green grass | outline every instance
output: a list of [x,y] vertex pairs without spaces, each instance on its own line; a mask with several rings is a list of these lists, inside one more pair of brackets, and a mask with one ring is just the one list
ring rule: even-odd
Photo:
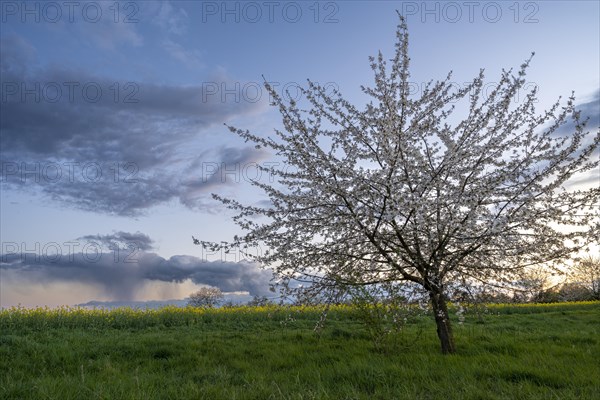
[[597,399],[600,393],[600,302],[574,304],[522,306],[490,306],[481,316],[468,311],[464,325],[454,324],[458,353],[450,356],[440,355],[434,324],[428,316],[413,317],[400,333],[389,336],[383,344],[377,346],[350,307],[334,308],[321,335],[312,332],[319,314],[316,309],[271,307],[204,311],[185,309],[168,309],[146,312],[126,310],[105,311],[12,309],[0,311],[0,399],[346,399]]

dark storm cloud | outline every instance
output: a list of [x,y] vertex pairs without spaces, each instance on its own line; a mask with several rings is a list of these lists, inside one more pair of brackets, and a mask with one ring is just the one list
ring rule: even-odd
[[96,242],[103,245],[109,249],[113,249],[117,247],[124,248],[132,247],[141,251],[153,250],[153,240],[147,235],[140,232],[132,233],[120,231],[113,234],[107,235],[87,235],[80,238],[79,239]]
[[202,171],[194,168],[206,161],[222,165],[259,160],[264,155],[252,148],[240,149],[225,148],[208,155],[209,159],[189,161],[179,153],[191,143],[198,143],[208,130],[234,117],[255,112],[263,105],[244,101],[222,102],[220,96],[208,93],[204,85],[183,87],[140,82],[124,82],[90,74],[85,71],[60,67],[34,67],[35,49],[20,37],[13,35],[1,39],[1,73],[2,94],[0,115],[2,179],[3,186],[32,191],[40,191],[57,201],[81,209],[117,215],[138,215],[153,206],[175,199],[189,207],[198,207],[202,202],[199,195],[216,182],[200,178]]
[[5,37],[0,38],[0,71],[4,77],[5,74],[10,74],[18,76],[23,76],[27,70],[31,62],[35,59],[36,51],[34,47],[18,35],[8,35]]
[[217,287],[226,292],[241,291],[247,291],[252,295],[264,295],[269,292],[268,287],[272,274],[266,270],[261,269],[255,264],[247,262],[228,262],[220,261],[206,262],[196,257],[185,255],[174,256],[167,260],[157,258],[151,254],[146,254],[140,262],[145,265],[153,265],[146,272],[145,278],[164,281],[182,281],[190,278],[194,283],[211,285]]
[[1,41],[2,73],[2,118],[0,123],[3,149],[9,152],[19,152],[70,159],[75,154],[79,154],[83,160],[113,160],[135,162],[140,168],[167,163],[174,146],[182,144],[209,126],[222,123],[232,117],[254,111],[261,105],[244,101],[221,102],[221,96],[209,95],[204,85],[187,87],[162,85],[140,82],[127,82],[91,75],[84,71],[53,67],[24,70],[32,52],[21,38],[10,37]]
[[156,254],[137,249],[131,252],[123,251],[119,253],[111,252],[97,252],[88,245],[85,251],[69,254],[61,253],[59,257],[53,254],[23,254],[5,245],[5,252],[1,256],[0,269],[17,271],[22,280],[35,284],[48,284],[58,282],[78,283],[98,286],[115,300],[132,300],[138,289],[142,288],[145,282],[149,280],[168,282],[182,282],[189,279],[198,284],[204,284],[220,288],[223,292],[248,292],[252,295],[265,295],[269,293],[269,284],[272,274],[267,270],[263,270],[256,264],[244,261],[237,262],[223,261],[207,261],[197,257],[186,255],[178,255],[166,259]]
[[[36,163],[19,163],[3,162],[1,173],[3,185],[30,191],[32,185],[57,202],[79,209],[114,215],[135,216],[143,214],[151,207],[174,200],[192,209],[201,209],[210,212],[221,204],[210,198],[210,193],[214,190],[216,185],[231,185],[245,182],[244,167],[255,165],[264,157],[264,153],[251,148],[236,149],[224,148],[215,152],[207,153],[200,157],[203,161],[194,161],[178,170],[153,171],[149,173],[140,172],[135,164],[94,163],[88,164],[83,162],[76,166],[60,163],[42,163],[41,167]],[[55,182],[56,171],[60,171],[62,178]],[[228,175],[222,172],[223,167],[231,169]],[[34,171],[37,167],[38,173],[22,172],[27,169]],[[119,169],[119,177],[115,177],[115,169]],[[126,165],[134,165],[134,169],[129,169]],[[72,180],[70,174],[75,175]]]

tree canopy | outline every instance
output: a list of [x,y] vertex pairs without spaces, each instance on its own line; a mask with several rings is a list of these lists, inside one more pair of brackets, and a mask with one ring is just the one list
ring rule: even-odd
[[[209,246],[259,246],[270,249],[254,259],[276,271],[283,294],[313,293],[333,300],[349,287],[408,281],[427,291],[432,304],[443,353],[455,352],[447,306],[449,284],[464,279],[482,283],[501,283],[526,266],[555,266],[598,239],[600,188],[577,188],[571,184],[573,178],[598,168],[597,151],[600,139],[586,130],[586,122],[575,108],[574,94],[563,103],[560,99],[547,110],[536,113],[537,87],[516,103],[514,94],[523,89],[531,57],[516,70],[504,70],[492,90],[484,94],[484,70],[462,89],[451,84],[451,73],[442,81],[430,81],[419,95],[411,96],[407,26],[400,15],[394,58],[386,60],[382,54],[369,58],[375,79],[373,87],[360,87],[371,99],[362,110],[346,101],[338,91],[331,92],[309,80],[302,93],[310,108],[304,110],[296,101],[282,98],[268,83],[264,84],[281,114],[284,130],[275,130],[274,136],[265,137],[229,126],[240,137],[283,158],[289,168],[260,167],[276,177],[277,183],[252,182],[269,197],[270,206],[247,205],[232,199],[212,195],[239,214],[234,219],[246,233],[227,245],[202,243]],[[466,112],[457,117],[456,105],[463,101]]]

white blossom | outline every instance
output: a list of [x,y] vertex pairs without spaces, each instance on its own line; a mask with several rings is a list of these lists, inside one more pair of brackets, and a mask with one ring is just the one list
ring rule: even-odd
[[[276,186],[253,181],[272,200],[269,208],[250,206],[214,195],[228,207],[240,213],[234,220],[247,232],[232,245],[246,244],[270,249],[255,260],[277,271],[283,294],[305,293],[322,294],[348,286],[407,281],[424,287],[449,330],[445,298],[445,285],[462,277],[481,282],[500,282],[522,267],[561,262],[597,239],[600,226],[598,212],[600,188],[565,190],[571,180],[598,168],[598,160],[591,156],[598,149],[600,135],[591,135],[576,109],[573,95],[564,104],[559,100],[548,110],[535,114],[536,88],[515,105],[515,93],[523,89],[530,58],[515,73],[505,70],[491,91],[484,96],[484,70],[462,89],[453,88],[450,78],[430,83],[420,97],[409,97],[408,32],[401,17],[394,58],[388,63],[381,53],[370,61],[375,77],[374,87],[361,87],[373,100],[361,110],[348,102],[336,91],[332,95],[311,80],[301,91],[311,110],[303,112],[295,102],[286,103],[267,83],[267,88],[281,114],[285,131],[276,130],[273,137],[264,137],[231,127],[232,132],[283,157],[293,169],[268,169],[277,179]],[[449,119],[459,101],[467,102],[467,112],[452,126]],[[559,129],[571,120],[573,128],[565,134]],[[304,282],[305,286],[289,285],[292,281]]]

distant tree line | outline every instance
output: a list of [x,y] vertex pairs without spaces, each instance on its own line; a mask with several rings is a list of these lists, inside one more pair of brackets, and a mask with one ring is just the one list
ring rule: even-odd
[[[460,282],[450,285],[452,294],[450,299],[457,302],[492,303],[552,303],[559,302],[600,300],[600,259],[592,256],[588,256],[572,266],[566,274],[566,279],[559,283],[553,283],[549,271],[542,269],[530,270],[522,273],[520,279],[509,285],[504,284],[497,287],[490,285],[485,286],[464,282]],[[371,288],[364,287],[359,291],[349,291],[335,301],[325,297],[301,295],[297,296],[291,304],[300,305],[316,305],[332,303],[356,304],[357,301],[375,303],[392,298],[394,302],[401,302],[406,304],[426,301],[426,294],[409,285],[394,288],[378,285]],[[188,299],[188,305],[201,308],[230,307],[237,305],[230,301],[224,302],[224,295],[220,289],[213,287],[205,287],[191,294]],[[255,295],[245,306],[258,307],[277,303],[268,297]]]

